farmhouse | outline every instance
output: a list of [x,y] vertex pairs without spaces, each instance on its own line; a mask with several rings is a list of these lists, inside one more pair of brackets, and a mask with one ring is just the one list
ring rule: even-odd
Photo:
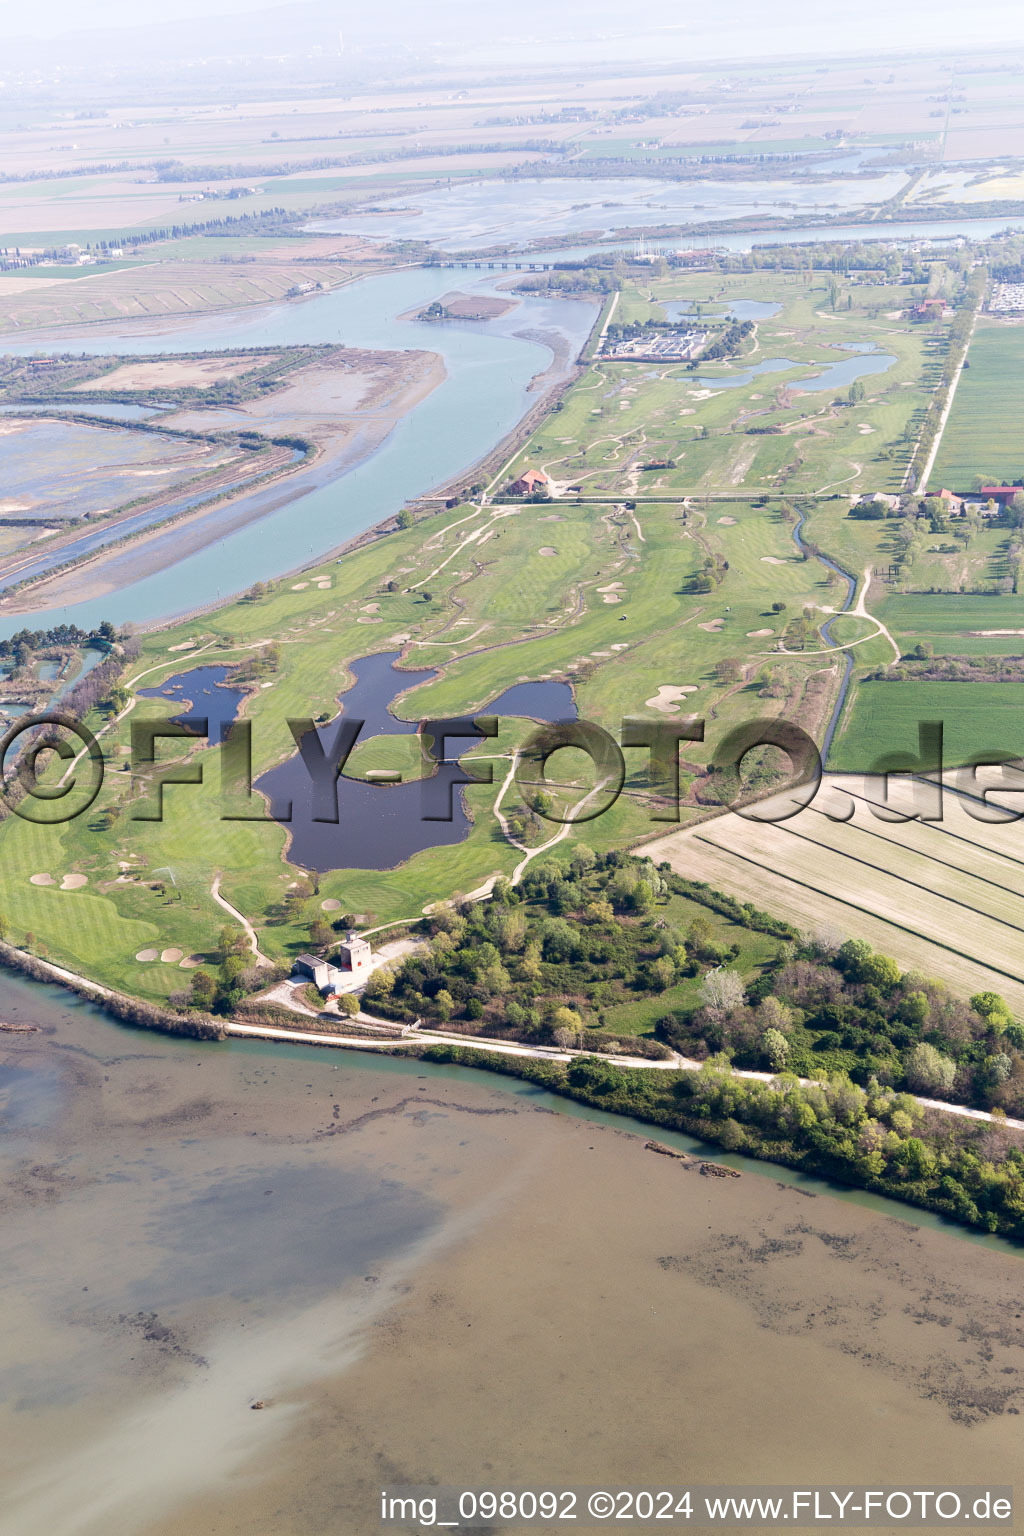
[[945,299],[937,297],[923,299],[919,304],[912,307],[910,312],[913,319],[928,320],[946,317],[948,306]]
[[547,475],[542,471],[526,470],[510,485],[510,493],[517,495],[551,494],[551,483]]
[[982,486],[978,494],[987,500],[991,500],[1003,505],[1009,503],[1015,496],[1024,493],[1024,486],[1019,485],[1009,486]]

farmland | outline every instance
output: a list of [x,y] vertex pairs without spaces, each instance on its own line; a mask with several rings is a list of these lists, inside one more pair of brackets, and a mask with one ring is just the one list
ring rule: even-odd
[[[918,722],[937,721],[943,723],[945,763],[955,766],[969,761],[982,749],[1024,755],[1024,683],[915,681],[862,681],[856,691],[855,699],[834,742],[828,764],[836,770],[862,771],[871,766],[880,753],[905,752],[918,755]],[[1023,648],[1018,640],[1017,653]]]
[[976,489],[979,484],[1017,484],[1024,473],[1024,455],[1019,442],[1019,424],[1024,414],[1024,326],[981,318],[978,323],[968,354],[969,367],[963,371],[932,476],[932,487],[948,486],[962,494]]
[[[690,879],[702,879],[742,900],[750,900],[812,932],[824,926],[856,933],[908,969],[939,977],[960,993],[990,989],[1005,996],[1017,1012],[1024,1007],[1024,963],[1021,959],[1021,936],[1024,931],[1024,836],[1019,825],[984,825],[968,814],[954,792],[946,792],[941,824],[883,821],[872,813],[867,802],[880,798],[876,785],[859,775],[828,775],[812,805],[784,822],[765,826],[732,814],[646,845],[645,851]],[[896,793],[892,805],[912,811],[905,794]],[[832,821],[826,811],[842,817],[852,806],[856,807],[851,821]]]

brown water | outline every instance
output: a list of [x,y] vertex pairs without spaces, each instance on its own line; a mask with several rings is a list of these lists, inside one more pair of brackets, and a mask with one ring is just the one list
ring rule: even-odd
[[382,1482],[562,1481],[1008,1483],[1019,1465],[1024,1356],[1020,1257],[752,1173],[722,1181],[644,1150],[642,1138],[548,1109],[548,1100],[482,1074],[255,1044],[198,1045],[121,1029],[61,994],[4,980],[0,1016],[43,1026],[34,1036],[0,1035],[3,1303],[0,1313],[0,1530],[5,1536],[370,1533]]

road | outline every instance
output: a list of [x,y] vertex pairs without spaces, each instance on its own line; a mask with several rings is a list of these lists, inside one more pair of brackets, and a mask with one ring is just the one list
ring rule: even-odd
[[[564,1064],[583,1056],[593,1056],[592,1052],[537,1046],[414,1028],[399,1042],[393,1039],[377,1041],[358,1036],[229,1023],[229,1033],[244,1036],[337,1047],[376,1050],[401,1048],[401,1044],[427,1045],[446,1044],[468,1049]],[[625,1055],[602,1055],[600,1059],[625,1068],[642,1069],[698,1071],[705,1064],[673,1052],[667,1059],[650,1059]],[[993,1116],[987,1112],[914,1095],[915,1101],[925,1108],[979,1121],[993,1123]],[[771,1083],[772,1073],[733,1069],[731,1075],[745,1079]],[[1024,1120],[1007,1117],[996,1122],[1012,1129],[1024,1130]],[[808,1079],[797,1079],[804,1084],[810,1083]]]

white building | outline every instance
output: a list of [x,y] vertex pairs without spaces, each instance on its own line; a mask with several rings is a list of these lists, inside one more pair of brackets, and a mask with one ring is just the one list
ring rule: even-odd
[[352,976],[368,976],[372,968],[372,950],[369,942],[351,933],[339,947],[339,958]]

